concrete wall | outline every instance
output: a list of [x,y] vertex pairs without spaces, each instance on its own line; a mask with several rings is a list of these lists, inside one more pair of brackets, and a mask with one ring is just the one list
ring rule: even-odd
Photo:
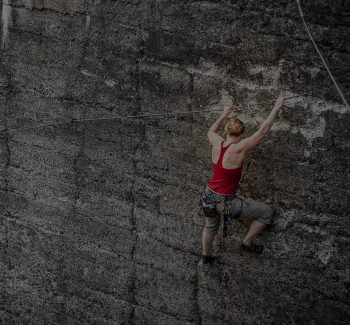
[[[224,242],[220,236],[214,248],[219,260],[212,266],[198,267],[203,220],[197,203],[198,189],[210,176],[210,159],[206,131],[218,114],[75,123],[11,133],[0,137],[0,321],[7,324],[346,324],[350,316],[349,130],[350,114],[335,91],[331,90],[289,101],[269,136],[253,153],[252,164],[242,185],[247,196],[272,204],[275,211],[275,223],[263,237],[267,249],[258,257],[240,255],[238,248],[246,230],[237,222]],[[294,1],[111,1],[2,0],[2,44],[0,70],[0,131],[71,119],[180,111],[204,110],[209,103],[232,95],[242,107],[237,113],[252,132],[272,107],[263,103],[283,93],[288,96],[318,90],[332,85],[304,30]],[[302,1],[306,16],[316,40],[339,83],[350,82],[350,7],[348,1]],[[349,85],[343,91],[350,98]]]

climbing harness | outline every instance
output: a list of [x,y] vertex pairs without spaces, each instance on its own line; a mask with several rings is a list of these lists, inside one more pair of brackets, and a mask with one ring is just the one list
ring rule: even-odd
[[238,198],[235,194],[227,195],[223,195],[216,193],[210,189],[206,186],[201,188],[200,202],[204,215],[209,218],[213,218],[217,216],[218,212],[217,205],[223,205],[221,212],[221,220],[223,224],[223,237],[226,237],[228,228],[232,223],[232,219],[238,219],[241,214],[243,206],[242,200],[240,198],[240,208],[234,215],[232,210],[231,203],[234,199]]

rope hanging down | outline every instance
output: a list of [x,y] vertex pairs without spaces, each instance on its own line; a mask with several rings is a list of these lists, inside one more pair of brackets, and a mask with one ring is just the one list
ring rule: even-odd
[[[166,113],[154,113],[133,115],[129,115],[110,117],[93,118],[79,119],[72,119],[64,121],[38,125],[30,127],[10,129],[4,131],[0,131],[0,135],[4,134],[8,134],[14,132],[31,130],[44,127],[55,126],[77,122],[86,122],[108,120],[113,120],[132,119],[152,117],[169,116],[184,115],[196,113],[209,113],[217,111],[222,111],[222,109],[205,109],[218,101],[214,101],[205,106],[203,110],[190,111],[184,112],[178,111]],[[299,97],[303,97],[309,95],[322,92],[326,90],[332,89],[334,87],[327,87],[318,90],[305,93],[288,97],[285,97],[285,100],[288,100]],[[236,106],[235,108],[242,108],[255,106],[259,106],[263,104],[270,104],[275,100],[267,100],[269,101],[264,101],[254,104]],[[342,86],[350,85],[350,82],[342,84]]]
[[316,43],[315,42],[313,37],[308,27],[304,18],[304,15],[301,7],[300,0],[296,0],[298,7],[299,12],[304,25],[309,37],[312,42],[326,69],[338,92],[347,108],[349,108],[349,106],[345,98],[345,97],[339,87],[331,72],[320,51]]

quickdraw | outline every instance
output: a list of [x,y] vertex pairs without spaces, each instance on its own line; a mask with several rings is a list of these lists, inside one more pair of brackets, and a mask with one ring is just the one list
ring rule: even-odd
[[223,228],[222,233],[223,237],[226,237],[228,232],[228,227],[232,224],[231,213],[231,206],[230,202],[232,201],[225,201],[224,204],[224,208],[222,214],[223,224]]

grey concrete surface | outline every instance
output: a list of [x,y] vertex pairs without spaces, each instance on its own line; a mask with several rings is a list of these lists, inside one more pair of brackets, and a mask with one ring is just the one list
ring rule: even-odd
[[[214,248],[219,260],[211,266],[198,266],[203,218],[197,204],[199,188],[206,183],[210,174],[210,148],[205,134],[218,113],[142,119],[76,123],[0,135],[0,323],[5,324],[175,324],[348,324],[350,313],[349,128],[350,114],[333,88],[311,96],[303,96],[288,102],[269,135],[253,153],[252,164],[242,185],[245,195],[272,205],[275,211],[274,224],[261,238],[267,247],[260,257],[241,255],[238,249],[246,228],[235,222],[227,239],[218,238]],[[65,120],[135,114],[202,110],[211,102],[232,96],[242,108],[236,113],[247,125],[247,134],[253,132],[272,107],[264,103],[282,94],[290,96],[333,86],[302,26],[295,1],[191,1],[3,0],[1,13],[0,94],[0,131]],[[302,1],[312,33],[339,83],[350,82],[350,6],[347,1]],[[350,100],[350,86],[343,91]]]

